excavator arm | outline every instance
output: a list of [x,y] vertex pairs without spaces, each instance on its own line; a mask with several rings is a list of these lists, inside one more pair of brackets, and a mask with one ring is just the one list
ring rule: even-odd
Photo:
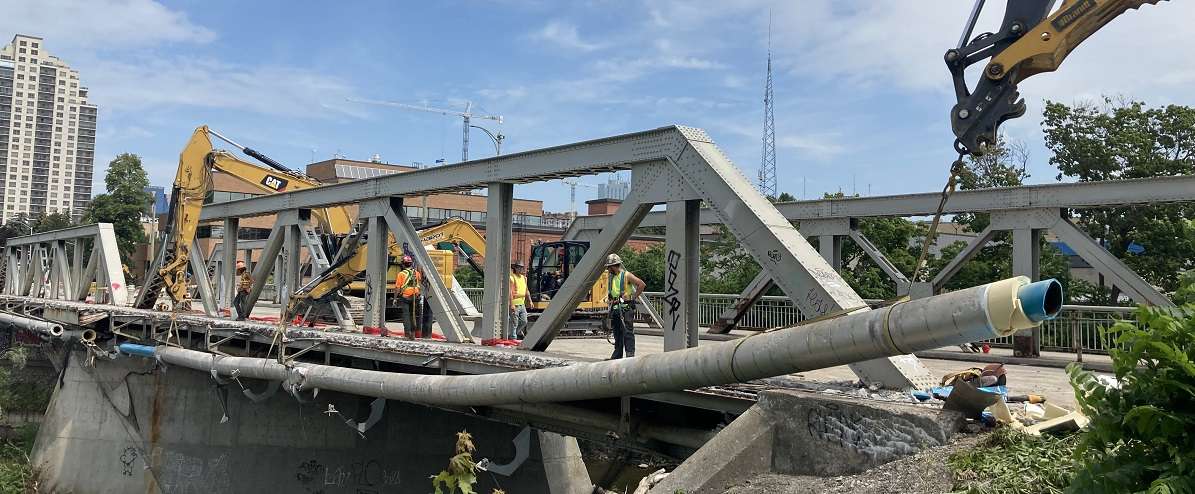
[[[955,146],[959,153],[982,154],[984,145],[996,143],[998,126],[1005,121],[1022,116],[1026,110],[1025,102],[1019,97],[1018,86],[1021,81],[1036,74],[1054,71],[1079,44],[1122,13],[1146,4],[1156,4],[1159,0],[1064,0],[1058,9],[1050,13],[1056,0],[1008,0],[1000,32],[982,34],[972,39],[971,34],[985,0],[977,0],[957,48],[947,51],[944,58],[952,75],[957,101],[951,111],[952,129],[957,138]],[[965,68],[990,57],[974,90],[969,89],[963,77]]]
[[[360,236],[354,235],[349,237],[337,260],[328,269],[316,276],[292,294],[284,318],[298,313],[300,307],[334,296],[342,289],[350,284],[366,269],[369,240],[362,241]],[[454,250],[463,253],[472,267],[480,273],[484,271],[473,258],[472,254],[485,256],[485,240],[472,224],[459,218],[452,218],[440,224],[419,230],[421,244],[425,246],[451,244]],[[387,247],[392,257],[402,256],[402,249],[390,235],[387,240]]]
[[[186,275],[191,249],[199,224],[199,218],[205,198],[212,188],[212,170],[220,170],[268,194],[317,187],[322,183],[298,172],[289,169],[253,149],[241,146],[206,126],[200,126],[193,133],[188,143],[181,153],[172,192],[165,241],[153,268],[148,273],[136,303],[139,308],[152,308],[159,291],[164,288],[174,304],[178,304],[186,299],[187,291]],[[352,220],[344,208],[334,207],[312,211],[324,231],[336,235],[348,235],[352,230]],[[247,163],[226,151],[214,149],[211,142],[212,135],[235,146],[245,153],[265,163],[270,169]]]

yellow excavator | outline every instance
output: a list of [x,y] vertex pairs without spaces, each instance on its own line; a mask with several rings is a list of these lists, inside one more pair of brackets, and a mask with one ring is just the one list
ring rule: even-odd
[[[175,306],[182,308],[189,302],[187,276],[191,248],[195,240],[204,199],[212,191],[212,172],[219,171],[254,187],[266,194],[314,188],[325,184],[298,171],[290,169],[254,149],[243,146],[207,126],[200,126],[195,130],[181,153],[172,193],[165,240],[138,296],[136,307],[152,309],[163,287]],[[313,216],[321,233],[336,240],[327,245],[346,241],[341,258],[292,295],[289,314],[294,315],[294,306],[325,298],[346,287],[353,293],[364,292],[364,283],[358,279],[365,269],[368,247],[354,231],[354,220],[342,206],[313,210]],[[456,253],[460,253],[480,274],[483,270],[473,256],[485,256],[485,240],[471,224],[457,217],[438,225],[420,230],[421,244],[437,246],[430,253],[447,286],[452,287]],[[215,149],[211,143],[214,136],[265,164],[268,168],[246,162],[227,151]],[[404,254],[392,235],[386,240],[391,261],[387,279],[393,279],[398,268],[396,263]],[[581,311],[604,308],[605,301],[598,298],[583,302]],[[541,294],[532,290],[541,311],[546,305],[547,293]],[[562,268],[548,268],[566,273],[570,263],[566,262]],[[595,287],[593,294],[605,294],[604,287]],[[549,242],[547,248],[564,242]],[[573,254],[584,253],[574,247]]]
[[[180,155],[179,164],[172,192],[165,239],[154,263],[147,273],[135,303],[136,308],[152,309],[163,287],[174,305],[181,306],[187,303],[188,284],[186,276],[190,254],[199,224],[199,217],[205,198],[212,189],[212,174],[214,170],[224,172],[268,194],[319,187],[322,183],[302,173],[288,168],[252,149],[240,145],[206,126],[200,126],[194,132]],[[328,235],[344,237],[352,231],[353,220],[342,207],[314,209],[313,214],[321,230]],[[214,149],[211,140],[213,136],[233,145],[246,154],[268,165],[269,169],[245,162],[227,151]]]

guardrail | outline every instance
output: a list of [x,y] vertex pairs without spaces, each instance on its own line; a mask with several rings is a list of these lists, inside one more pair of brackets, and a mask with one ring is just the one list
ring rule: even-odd
[[[1109,326],[1118,320],[1132,317],[1133,307],[1120,307],[1065,305],[1061,314],[1055,319],[1044,323],[1041,327],[1041,350],[1074,353],[1106,354],[1108,350],[1100,334],[1100,329]],[[747,330],[762,330],[778,327],[792,326],[804,320],[798,309],[785,296],[763,296],[744,316],[737,327]],[[715,321],[721,313],[734,305],[739,299],[737,294],[699,294],[700,326],[707,327]],[[644,297],[660,314],[663,310],[663,292],[645,292]],[[1012,348],[1012,336],[987,341],[991,346],[999,348]],[[476,305],[480,306],[483,289],[479,288],[465,288],[466,292]]]

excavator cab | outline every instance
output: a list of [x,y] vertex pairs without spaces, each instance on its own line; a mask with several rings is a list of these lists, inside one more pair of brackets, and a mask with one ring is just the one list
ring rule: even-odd
[[[528,274],[528,287],[535,310],[544,310],[588,250],[590,243],[583,241],[557,241],[538,243],[532,246],[532,250]],[[607,308],[604,298],[605,277],[600,277],[578,307],[578,311],[603,311]]]

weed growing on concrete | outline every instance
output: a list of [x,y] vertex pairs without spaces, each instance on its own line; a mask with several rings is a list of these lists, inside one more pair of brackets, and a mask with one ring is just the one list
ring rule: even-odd
[[1002,427],[993,432],[975,447],[952,455],[948,462],[955,474],[955,490],[978,494],[997,493],[1030,494],[1061,493],[1066,488],[1077,466],[1072,457],[1080,436],[1074,435],[1059,437],[1047,436],[1035,437],[1008,427]]
[[432,483],[436,494],[451,494],[458,491],[462,494],[474,494],[473,486],[476,482],[476,464],[472,457],[472,452],[476,450],[472,440],[471,434],[463,430],[458,433],[455,448],[455,455],[451,458],[447,469],[432,477]]

